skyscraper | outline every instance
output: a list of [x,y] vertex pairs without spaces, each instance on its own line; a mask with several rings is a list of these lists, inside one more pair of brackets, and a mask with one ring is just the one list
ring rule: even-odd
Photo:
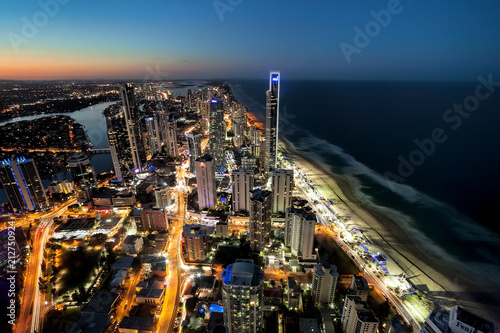
[[149,152],[152,156],[160,152],[161,148],[160,133],[158,121],[157,117],[149,117],[145,119],[146,122],[147,136],[149,148]]
[[235,147],[239,147],[243,144],[243,140],[247,123],[246,108],[241,104],[233,102],[232,109],[232,127],[234,131],[234,136],[233,140]]
[[224,116],[223,103],[222,99],[216,99],[214,98],[210,100],[210,116],[209,135],[209,139],[210,153],[214,158],[217,171],[224,166],[224,145],[226,128],[225,127]]
[[281,169],[279,170],[272,171],[271,175],[272,179],[271,188],[273,193],[272,212],[273,214],[280,213],[285,213],[287,208],[291,206],[292,195],[293,189],[293,172],[294,171],[290,170]]
[[196,175],[198,196],[198,201],[200,210],[204,208],[211,208],[215,206],[216,193],[215,170],[214,162],[213,158],[209,155],[205,155],[198,158],[195,162]]
[[254,178],[253,171],[242,169],[238,169],[231,172],[232,183],[232,211],[237,212],[244,211],[249,212],[250,208],[250,191],[253,190],[254,184]]
[[280,79],[280,71],[271,71],[270,76],[269,89],[266,93],[266,123],[265,144],[266,148],[265,153],[265,171],[271,171],[277,168],[277,159],[278,137],[279,113],[279,101]]
[[206,256],[207,236],[205,226],[199,225],[188,224],[183,227],[183,234],[185,245],[186,255],[186,260],[194,262],[203,262]]
[[129,144],[133,162],[134,170],[140,170],[143,164],[146,160],[146,156],[142,131],[140,123],[139,111],[135,104],[134,97],[134,87],[130,84],[123,84],[120,86],[120,90],[122,101],[122,107],[125,119],[126,128],[128,133]]
[[344,308],[341,319],[342,326],[344,333],[376,333],[379,320],[375,316],[372,310],[369,309],[367,303],[358,296],[352,295],[347,295],[344,304]]
[[17,158],[19,159],[4,160],[0,166],[0,180],[7,195],[12,208],[16,212],[27,210],[31,211],[47,209],[49,205],[40,177],[33,159]]
[[116,108],[110,108],[104,111],[104,116],[106,117],[107,133],[113,165],[113,166],[117,180],[122,181],[123,179],[123,174],[127,174],[133,167],[133,162],[129,144],[128,133],[125,122],[123,109],[120,110]]
[[292,254],[306,260],[315,259],[313,252],[314,235],[316,220],[316,215],[313,213],[300,208],[288,207],[286,212],[285,227],[285,246],[290,247]]
[[314,268],[312,284],[312,296],[314,303],[318,306],[323,303],[333,303],[335,294],[336,286],[339,274],[335,265],[331,265],[325,262],[315,265]]
[[168,186],[159,186],[154,190],[155,198],[155,206],[162,209],[170,205],[171,201],[170,190]]
[[166,152],[168,156],[175,158],[178,156],[177,132],[177,126],[175,121],[169,121],[165,122],[166,128],[166,135],[167,133],[166,142],[164,143],[166,146]]
[[263,314],[263,284],[264,274],[260,267],[254,265],[253,260],[237,259],[235,263],[230,265],[222,272],[223,286],[222,291],[224,324],[229,333],[251,333],[262,332]]
[[95,174],[93,167],[90,163],[89,158],[83,153],[75,153],[68,161],[68,166],[72,176],[74,183],[75,190],[75,194],[76,198],[79,203],[83,203],[88,201],[92,199],[92,195],[93,191],[97,189],[97,182]]
[[195,173],[195,160],[199,157],[201,156],[201,135],[197,132],[191,132],[186,134],[188,146],[189,154],[189,158],[190,166],[189,170],[191,173]]
[[257,189],[251,191],[250,201],[249,232],[249,236],[250,246],[253,251],[261,252],[269,242],[269,235],[271,231],[271,191]]

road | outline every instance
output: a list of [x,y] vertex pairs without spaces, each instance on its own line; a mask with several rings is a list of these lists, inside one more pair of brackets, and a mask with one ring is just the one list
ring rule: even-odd
[[33,240],[33,250],[30,256],[30,260],[26,268],[23,295],[20,308],[20,314],[15,331],[18,332],[30,332],[39,331],[40,325],[40,320],[44,316],[40,316],[41,302],[41,296],[39,290],[39,281],[41,270],[41,264],[43,260],[43,255],[46,243],[49,237],[49,233],[53,223],[53,219],[63,214],[66,210],[68,206],[75,203],[77,199],[73,199],[49,213],[40,216],[41,221],[34,233]]
[[353,250],[327,226],[324,226],[321,230],[329,236],[352,258],[363,274],[368,283],[380,291],[383,295],[390,303],[393,308],[412,326],[414,332],[420,332],[420,326],[409,311],[404,306],[400,298],[387,288],[384,282],[379,279],[365,264],[364,259],[359,256],[357,252]]
[[298,181],[296,183],[311,206],[316,212],[319,219],[333,240],[351,257],[359,268],[361,272],[363,272],[367,281],[380,291],[388,300],[392,306],[412,327],[415,332],[420,331],[420,326],[414,317],[403,304],[401,299],[390,290],[387,287],[383,281],[372,273],[366,266],[363,259],[344,242],[344,240],[337,236],[330,228],[331,222],[321,214],[320,209],[314,204],[314,200],[309,196],[306,189]]
[[178,173],[178,186],[177,191],[178,197],[177,202],[178,204],[177,215],[179,219],[171,220],[172,225],[170,233],[170,241],[167,246],[166,253],[167,251],[168,268],[167,286],[164,299],[162,311],[159,318],[157,326],[157,332],[171,332],[176,316],[177,308],[180,300],[181,274],[181,241],[183,222],[186,216],[185,188],[184,184],[185,168],[181,168]]
[[120,306],[117,307],[118,309],[116,313],[116,323],[120,323],[124,316],[126,316],[129,312],[135,299],[136,285],[139,283],[141,275],[141,269],[134,271],[134,272],[127,282],[127,287],[125,297],[122,298]]

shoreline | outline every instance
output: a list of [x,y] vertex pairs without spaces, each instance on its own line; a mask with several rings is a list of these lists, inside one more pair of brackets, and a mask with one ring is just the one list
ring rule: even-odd
[[[376,244],[382,252],[386,254],[400,266],[414,286],[425,293],[428,299],[434,302],[437,308],[448,308],[455,305],[459,305],[500,325],[500,291],[491,287],[491,283],[497,284],[491,277],[481,279],[484,275],[474,271],[469,264],[451,256],[433,243],[429,247],[429,241],[425,234],[415,228],[399,226],[397,217],[366,204],[356,197],[353,186],[350,180],[332,171],[313,158],[309,158],[305,152],[298,152],[293,148],[293,144],[282,135],[279,139],[279,145],[284,146],[295,165],[314,182],[315,188],[327,199],[335,199],[334,210],[337,215],[353,215],[347,224],[353,226],[359,227],[371,242]],[[252,112],[247,108],[247,116],[250,123],[257,125],[264,135],[265,129],[265,116],[259,113]],[[237,102],[241,102],[230,91]],[[441,256],[449,260],[444,261]]]
[[297,152],[290,141],[282,137],[278,142],[287,152],[287,156],[309,179],[313,180],[315,188],[328,200],[341,201],[334,204],[333,208],[337,215],[349,215],[353,217],[345,224],[358,227],[368,239],[378,247],[402,268],[415,288],[424,292],[428,298],[443,307],[448,308],[454,305],[460,305],[477,314],[482,315],[494,322],[500,322],[500,306],[496,303],[484,304],[489,303],[485,293],[491,292],[491,290],[478,285],[476,281],[470,280],[472,274],[468,275],[457,267],[452,267],[440,261],[425,249],[425,244],[420,245],[411,236],[408,231],[399,226],[395,219],[374,208],[359,202],[351,188],[349,181],[331,171],[326,169],[319,163]]
[[[278,146],[283,146],[287,151],[287,155],[298,168],[311,179],[322,196],[328,200],[335,199],[336,203],[333,207],[337,215],[351,215],[352,217],[346,224],[362,229],[364,235],[400,266],[416,289],[423,291],[430,300],[441,307],[448,308],[455,305],[459,305],[496,323],[500,323],[500,306],[496,300],[491,300],[492,296],[487,294],[492,291],[486,287],[478,285],[477,281],[471,280],[474,276],[448,264],[440,261],[438,256],[425,248],[425,244],[418,244],[418,239],[412,238],[408,231],[400,226],[394,218],[374,208],[364,204],[357,199],[348,180],[326,168],[322,165],[309,158],[300,154],[293,148],[293,144],[284,137],[280,137]],[[261,125],[265,124],[260,115],[247,111],[247,116],[252,123]],[[265,131],[264,127],[258,126],[261,131]]]

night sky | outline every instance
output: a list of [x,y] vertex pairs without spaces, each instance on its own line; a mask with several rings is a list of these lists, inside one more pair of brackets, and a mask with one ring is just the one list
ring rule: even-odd
[[[0,17],[0,79],[7,79],[113,78],[120,79],[142,79],[146,77],[163,79],[206,78],[265,78],[270,69],[280,69],[284,79],[388,80],[473,81],[479,75],[492,74],[500,78],[500,0],[462,1],[441,0],[361,1],[286,1],[234,0],[130,1],[58,0],[58,9],[54,10],[55,0],[3,1]],[[355,40],[357,26],[367,38]],[[372,11],[381,15],[384,24],[376,23]],[[346,59],[341,47],[341,43],[352,52]],[[40,3],[52,4],[44,10]]]

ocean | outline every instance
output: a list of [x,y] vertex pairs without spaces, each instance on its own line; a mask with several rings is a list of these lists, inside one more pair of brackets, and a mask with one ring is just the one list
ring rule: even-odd
[[[280,96],[280,134],[292,143],[298,153],[313,159],[349,182],[359,202],[383,212],[408,230],[417,230],[426,236],[418,242],[438,247],[448,256],[492,274],[498,274],[500,261],[500,225],[497,221],[496,203],[499,197],[500,177],[498,171],[500,164],[500,133],[498,129],[500,122],[500,89],[484,97],[489,92],[486,87],[479,88],[480,99],[475,96],[479,81],[466,83],[316,81],[282,80]],[[263,116],[265,112],[265,92],[268,88],[267,80],[236,80],[228,82],[236,98],[252,112]],[[453,112],[454,104],[463,104],[467,104],[460,113]]]

